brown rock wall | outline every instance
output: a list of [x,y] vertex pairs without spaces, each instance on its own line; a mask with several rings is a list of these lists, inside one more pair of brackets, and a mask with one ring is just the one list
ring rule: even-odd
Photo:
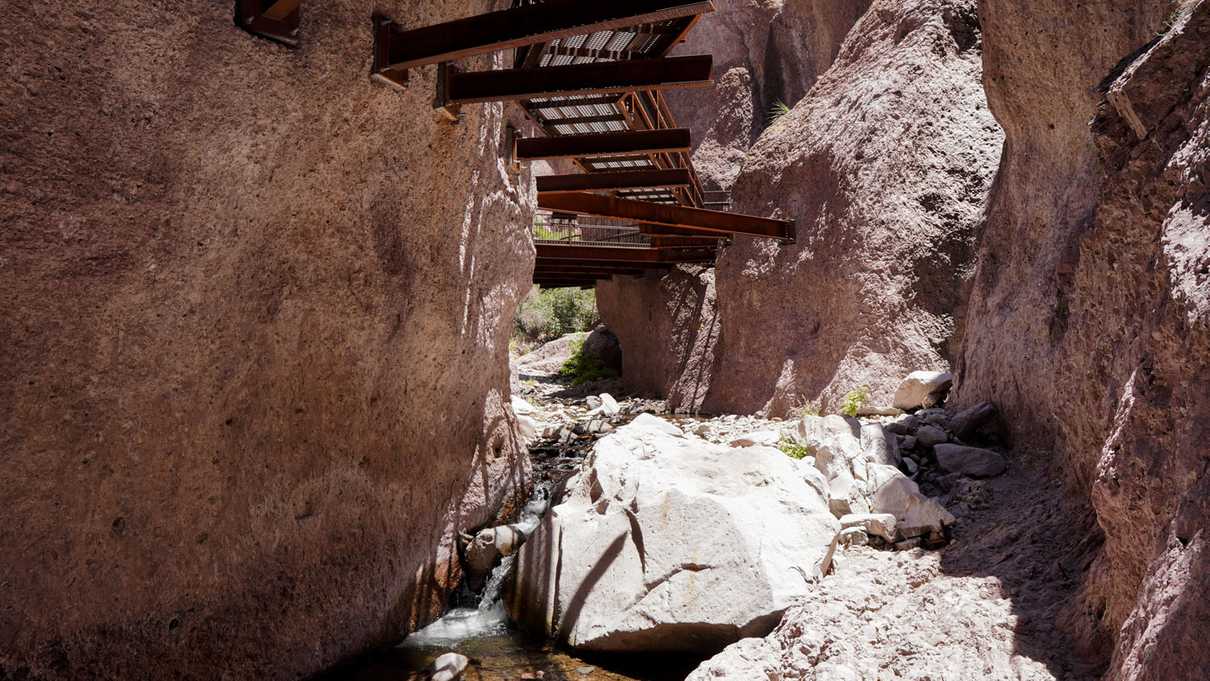
[[734,190],[738,211],[795,219],[798,231],[797,245],[738,238],[719,260],[717,278],[723,349],[707,409],[782,414],[799,404],[817,400],[835,407],[848,390],[869,384],[876,403],[888,402],[900,378],[916,368],[945,368],[980,215],[995,168],[1002,135],[986,108],[981,87],[978,25],[972,2],[875,2],[850,33],[833,65],[799,104],[764,133],[750,152]]
[[291,52],[234,28],[229,1],[182,6],[124,0],[101,4],[61,1],[6,4],[0,12],[0,102],[0,468],[0,677],[63,679],[204,678],[299,678],[433,616],[457,577],[452,532],[484,522],[527,481],[528,464],[513,439],[507,392],[507,337],[516,300],[527,288],[532,256],[528,178],[509,178],[500,160],[505,118],[501,106],[469,107],[462,125],[439,124],[432,115],[433,70],[413,71],[411,87],[400,93],[370,83],[370,13],[379,8],[415,25],[489,8],[488,2],[305,3],[302,49]]
[[596,289],[598,309],[618,338],[622,348],[622,373],[627,389],[638,394],[657,395],[668,400],[669,408],[677,412],[698,413],[706,397],[717,360],[716,352],[720,327],[717,310],[713,270],[683,266],[664,276],[639,278],[621,277],[598,283]]

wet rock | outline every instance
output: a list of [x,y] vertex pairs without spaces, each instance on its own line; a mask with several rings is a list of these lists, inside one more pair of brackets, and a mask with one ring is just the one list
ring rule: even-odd
[[1001,455],[993,451],[980,448],[948,444],[942,444],[934,448],[938,464],[944,471],[977,478],[983,478],[994,477],[1003,473],[1007,467],[1005,460]]
[[429,681],[455,681],[462,678],[470,660],[467,657],[457,653],[449,652],[439,656],[430,666],[427,672]]
[[828,570],[840,525],[828,510],[826,499],[808,484],[797,462],[771,447],[732,448],[689,437],[670,422],[644,414],[597,443],[585,469],[570,481],[564,501],[553,508],[519,554],[517,576],[508,598],[510,611],[524,627],[582,649],[605,651],[711,651],[743,637],[768,633],[784,609],[810,589]]
[[952,386],[954,378],[950,372],[917,371],[908,375],[901,383],[896,391],[892,401],[893,406],[899,409],[908,410],[931,407],[942,402]]
[[925,447],[932,447],[947,442],[949,438],[945,431],[940,427],[933,425],[925,425],[916,431],[916,439],[918,444]]

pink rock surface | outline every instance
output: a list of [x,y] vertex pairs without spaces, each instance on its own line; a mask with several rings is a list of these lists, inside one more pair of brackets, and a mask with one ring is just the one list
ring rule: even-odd
[[513,439],[507,387],[507,339],[516,298],[529,287],[531,199],[528,178],[510,179],[500,161],[505,119],[501,106],[470,107],[462,125],[440,124],[432,114],[433,69],[414,70],[406,92],[375,85],[369,80],[371,10],[385,9],[412,26],[489,8],[490,2],[304,3],[303,48],[292,52],[235,28],[230,1],[176,5],[127,0],[103,3],[59,1],[5,4],[0,11],[0,173],[0,549],[0,677],[49,679],[300,678],[433,617],[458,579],[454,532],[484,522],[527,482],[528,464]]

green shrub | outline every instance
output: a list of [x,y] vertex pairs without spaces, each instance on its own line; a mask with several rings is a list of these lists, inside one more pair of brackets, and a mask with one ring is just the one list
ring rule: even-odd
[[572,352],[559,371],[560,376],[569,380],[572,384],[577,386],[594,381],[617,377],[617,372],[611,368],[605,366],[598,357],[584,354],[584,340],[575,340],[572,346]]
[[778,100],[773,103],[768,112],[767,123],[771,125],[777,122],[782,117],[790,112],[791,109],[784,101]]
[[595,291],[576,289],[541,289],[535,286],[518,307],[514,325],[514,338],[531,343],[540,343],[555,339],[570,333],[589,331],[599,323],[595,300]]
[[870,390],[868,386],[863,386],[847,393],[843,400],[841,408],[841,414],[851,417],[856,417],[861,408],[868,402]]
[[814,455],[814,450],[808,446],[797,442],[791,439],[787,438],[778,443],[778,449],[787,456],[793,459],[800,460]]

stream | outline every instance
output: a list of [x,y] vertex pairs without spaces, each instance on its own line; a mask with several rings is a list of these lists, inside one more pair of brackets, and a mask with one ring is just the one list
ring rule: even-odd
[[[427,678],[425,671],[439,655],[453,651],[471,659],[463,678],[469,681],[681,681],[701,663],[701,658],[658,654],[594,657],[564,649],[548,640],[530,638],[511,624],[501,597],[516,555],[503,557],[488,578],[480,594],[473,593],[465,584],[451,597],[450,608],[440,619],[407,637],[401,644],[369,654],[351,664],[328,672],[315,681],[420,681]],[[527,535],[535,529],[550,506],[550,491],[560,481],[570,476],[596,437],[567,438],[565,433],[531,446],[537,482],[534,493],[514,525]],[[617,424],[631,419],[632,413],[616,417]],[[580,400],[567,400],[566,405],[578,404]]]

